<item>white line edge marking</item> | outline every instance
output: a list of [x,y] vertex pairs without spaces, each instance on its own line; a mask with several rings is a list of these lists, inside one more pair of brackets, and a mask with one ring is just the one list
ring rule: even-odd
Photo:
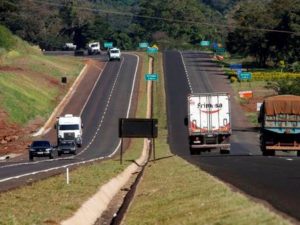
[[185,73],[188,83],[191,93],[193,93],[193,91],[191,83],[187,69],[186,65],[184,61],[183,55],[181,51],[179,51],[179,52],[181,56],[182,62],[184,67]]
[[[117,151],[119,149],[121,142],[120,140],[118,144],[118,145],[113,152],[109,155],[105,157],[101,157],[89,160],[79,162],[75,163],[68,164],[63,166],[54,167],[49,169],[37,171],[20,175],[12,177],[5,178],[0,180],[0,183],[14,179],[18,179],[24,177],[41,173],[50,172],[48,171],[56,170],[72,166],[77,165],[84,164],[90,162],[96,161],[98,160],[112,157]],[[135,54],[131,54],[127,53],[130,55],[134,55],[137,59],[137,62],[135,70],[134,78],[132,87],[131,92],[130,98],[128,106],[127,113],[126,117],[128,118],[130,112],[132,99],[133,93],[135,87],[136,79],[137,72],[139,64],[139,56]],[[47,160],[45,161],[41,161],[33,163],[25,163],[23,164],[22,165],[29,164],[33,164],[41,162],[52,161],[54,160]],[[63,159],[58,159],[60,160],[69,159],[67,158],[61,158]],[[15,165],[21,165],[21,164],[14,164]],[[101,71],[100,76],[101,74],[104,71]],[[0,168],[4,168],[5,166],[4,167],[0,167]],[[8,166],[12,166],[14,165],[10,165]],[[123,59],[122,63],[124,61]]]

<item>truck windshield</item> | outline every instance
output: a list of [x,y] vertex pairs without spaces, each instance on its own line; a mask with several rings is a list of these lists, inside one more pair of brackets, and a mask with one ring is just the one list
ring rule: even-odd
[[119,53],[119,51],[117,50],[111,50],[111,53]]
[[61,125],[59,126],[59,130],[79,130],[79,125],[77,124],[70,124],[68,125]]

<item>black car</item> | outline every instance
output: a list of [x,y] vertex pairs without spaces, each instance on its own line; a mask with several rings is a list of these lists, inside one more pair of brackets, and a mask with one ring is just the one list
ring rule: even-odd
[[36,157],[41,157],[46,156],[52,159],[55,157],[56,153],[56,151],[50,143],[49,141],[43,140],[39,140],[37,141],[33,141],[31,145],[28,146],[29,150],[29,160],[33,160],[35,156]]
[[60,142],[57,147],[58,155],[59,157],[62,154],[67,154],[67,153],[76,155],[77,152],[76,145],[75,141],[63,141],[65,142]]

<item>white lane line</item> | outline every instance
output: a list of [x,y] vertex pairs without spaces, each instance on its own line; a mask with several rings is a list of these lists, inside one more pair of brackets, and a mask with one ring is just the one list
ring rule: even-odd
[[[132,55],[136,57],[137,58],[137,62],[135,70],[133,82],[131,83],[134,83],[130,86],[132,86],[131,91],[130,97],[127,110],[126,118],[130,117],[129,116],[132,103],[133,95],[136,83],[137,71],[138,71],[139,61],[139,56],[135,54],[131,54],[129,53],[127,54]],[[121,144],[121,140],[120,139],[118,146],[116,148],[108,157],[112,157],[117,151],[119,148]]]
[[[0,180],[0,183],[3,182],[14,179],[18,179],[24,177],[41,173],[50,172],[48,171],[57,170],[63,168],[69,167],[75,165],[85,164],[86,163],[95,161],[106,158],[111,158],[118,150],[121,144],[121,142],[120,140],[117,146],[111,154],[105,157],[101,157],[89,160],[83,161],[77,163],[73,163],[62,166],[54,167],[49,169],[37,171],[20,175],[6,178]],[[139,64],[139,56],[135,54],[128,54],[131,55],[135,55],[133,56],[137,57],[137,62],[135,70],[134,78],[130,96],[130,98],[128,106],[126,118],[128,118],[130,112],[132,100],[133,98],[133,94],[136,82],[137,73]],[[35,164],[43,162],[51,161],[56,160],[62,160],[67,159],[74,158],[74,156],[70,157],[68,157],[57,159],[47,160],[35,162],[9,165],[1,167],[0,168],[16,166],[30,164]]]
[[[40,161],[33,162],[17,163],[12,164],[3,166],[0,167],[0,169],[2,168],[6,168],[16,166],[26,165],[33,164],[37,164],[51,161],[55,161],[68,159],[72,159],[76,156],[71,156],[69,157],[59,158]],[[98,77],[94,84],[92,89],[87,99],[84,104],[80,113],[80,117],[81,116],[92,94],[93,93],[96,86],[107,64],[107,62],[105,62],[103,69],[100,69],[100,74],[99,72]],[[50,128],[49,129],[50,131]]]
[[293,159],[291,158],[286,158],[287,161],[293,161]]
[[183,55],[181,51],[179,51],[179,52],[181,56],[182,62],[184,67],[185,73],[188,83],[190,90],[191,93],[193,93],[193,90],[190,79],[186,65],[184,60]]
[[110,104],[113,93],[115,89],[116,84],[120,74],[120,72],[124,62],[124,58],[122,58],[121,64],[119,68],[116,76],[111,90],[103,113],[100,121],[98,125],[95,133],[92,139],[88,144],[78,155],[80,155],[87,151],[87,150],[91,145],[94,141],[99,132],[105,117],[107,111]]
[[83,106],[81,111],[79,115],[81,116],[91,96],[94,91],[95,88],[98,83],[99,80],[102,75],[103,72],[107,64],[107,62],[105,62],[103,69],[100,69],[101,71],[99,74],[97,79],[93,86],[93,87],[86,101],[85,100],[85,104]]

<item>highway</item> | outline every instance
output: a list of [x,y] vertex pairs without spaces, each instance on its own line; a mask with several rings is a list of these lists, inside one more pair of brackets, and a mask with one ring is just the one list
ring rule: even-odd
[[233,96],[233,92],[230,86],[229,81],[218,66],[213,63],[209,54],[190,51],[188,52],[168,51],[164,53],[164,67],[167,102],[167,111],[169,135],[168,140],[172,153],[177,155],[204,170],[228,184],[246,194],[260,200],[275,209],[299,221],[300,219],[300,194],[299,190],[300,186],[300,158],[290,154],[283,154],[270,157],[262,156],[259,146],[258,132],[248,123],[242,110],[236,102],[234,97],[231,97],[233,133],[231,139],[231,155],[221,155],[217,150],[196,155],[190,155],[188,143],[188,132],[187,128],[184,124],[184,119],[187,114],[187,104],[186,100],[189,93],[211,92],[228,92]]
[[[89,67],[84,79],[80,84],[68,103],[64,109],[62,114],[71,113],[75,115],[81,115],[84,126],[83,141],[83,146],[78,150],[78,154],[75,156],[66,155],[52,160],[43,157],[39,158],[35,158],[34,162],[28,161],[28,154],[10,162],[0,162],[0,191],[16,187],[25,183],[50,176],[64,171],[66,167],[71,167],[86,163],[111,157],[116,153],[120,146],[120,140],[118,136],[118,119],[129,117],[134,115],[136,105],[135,103],[138,87],[138,72],[139,60],[138,56],[129,54],[123,54],[121,60],[122,61],[104,62],[104,69],[97,66],[97,63]],[[56,143],[55,132],[52,128],[43,138],[50,140],[54,144]],[[103,57],[99,57],[98,60],[103,62]]]

